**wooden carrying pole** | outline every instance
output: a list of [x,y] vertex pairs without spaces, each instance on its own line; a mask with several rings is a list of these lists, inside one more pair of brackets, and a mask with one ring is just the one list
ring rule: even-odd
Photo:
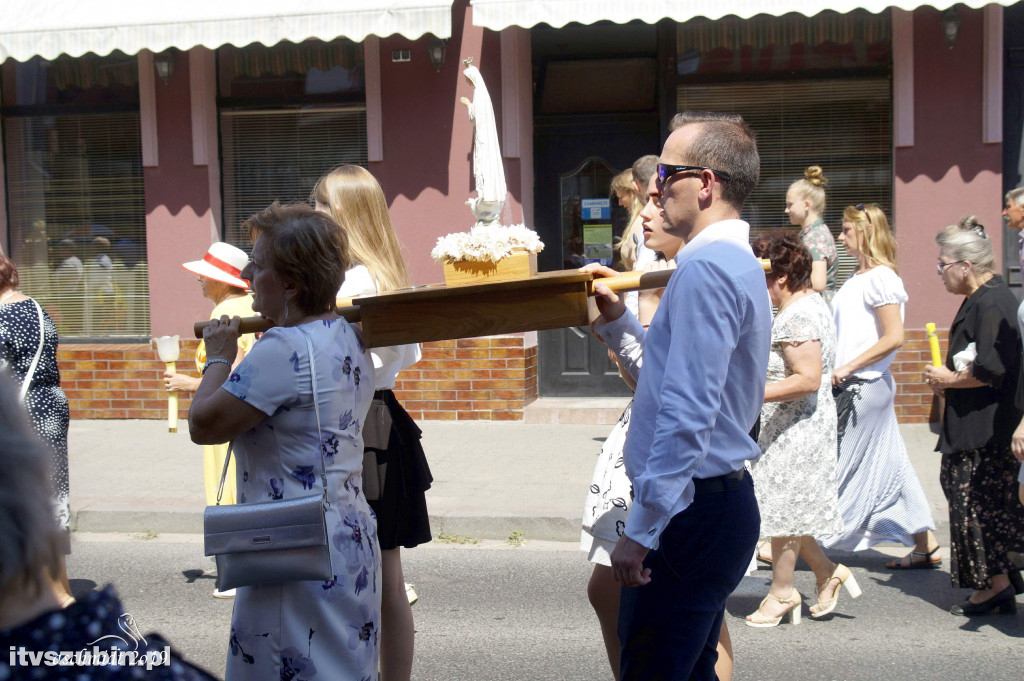
[[[599,281],[615,292],[663,288],[675,270],[668,269],[651,272],[636,271],[604,278],[576,270],[545,272],[520,280],[461,286],[430,285],[395,291],[383,295],[357,298],[354,306],[338,308],[338,314],[351,322],[361,322],[365,345],[375,347],[589,325],[588,299],[594,294],[593,285]],[[253,333],[267,330],[272,325],[261,316],[241,319],[240,333]],[[195,323],[194,334],[200,339],[209,321]],[[771,268],[767,261],[761,261],[766,271]]]

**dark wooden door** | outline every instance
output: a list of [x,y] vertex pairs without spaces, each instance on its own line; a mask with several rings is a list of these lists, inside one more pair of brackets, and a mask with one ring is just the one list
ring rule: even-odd
[[[627,170],[639,156],[659,152],[658,118],[656,114],[602,114],[594,115],[535,116],[534,156],[535,160],[535,228],[546,245],[538,258],[540,270],[564,269],[578,265],[578,245],[571,216],[574,201],[585,198],[608,198],[608,188],[601,179],[609,173],[594,172],[589,181],[572,183],[565,180],[586,167],[606,166],[610,171]],[[613,363],[608,360],[605,346],[593,337],[588,326],[539,332],[540,392],[541,396],[616,396],[629,394]],[[566,186],[579,188],[583,193],[594,192],[589,197],[567,190]]]

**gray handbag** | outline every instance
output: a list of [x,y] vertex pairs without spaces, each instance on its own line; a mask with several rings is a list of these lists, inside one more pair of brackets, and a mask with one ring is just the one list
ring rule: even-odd
[[[205,555],[215,557],[217,568],[217,589],[222,591],[238,587],[298,581],[325,581],[333,578],[325,514],[330,506],[327,490],[326,464],[322,446],[320,451],[321,465],[322,493],[295,499],[221,506],[220,502],[233,446],[233,442],[228,449],[217,494],[217,505],[206,507],[204,515]],[[303,331],[309,356],[314,409],[319,433],[321,428],[317,396],[316,368],[312,344],[308,335]]]

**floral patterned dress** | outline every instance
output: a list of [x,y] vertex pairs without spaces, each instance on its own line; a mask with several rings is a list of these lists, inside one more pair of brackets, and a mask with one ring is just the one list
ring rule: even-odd
[[830,305],[836,289],[836,280],[838,269],[838,253],[833,235],[823,220],[820,219],[802,228],[799,235],[803,244],[811,254],[813,261],[824,261],[826,265],[827,280],[825,290],[820,293],[826,304]]
[[767,383],[772,384],[793,374],[784,357],[781,344],[814,340],[820,341],[822,356],[822,380],[818,392],[790,402],[765,402],[761,414],[761,429],[758,441],[764,454],[750,466],[762,519],[761,536],[796,536],[838,533],[844,525],[839,510],[836,454],[837,418],[831,387],[831,377],[835,354],[835,335],[830,311],[820,295],[813,293],[794,301],[779,312],[773,324]]
[[610,553],[624,532],[629,509],[632,502],[632,485],[625,472],[623,450],[629,427],[632,405],[632,400],[625,408],[601,449],[584,506],[582,517],[581,550],[588,552],[588,560],[595,563],[610,566]]
[[[361,428],[374,391],[373,365],[368,351],[363,349],[352,327],[342,319],[316,321],[297,327],[275,327],[264,334],[222,387],[268,415],[262,423],[234,440],[239,504],[320,494],[321,447],[326,456],[330,508],[326,515],[334,577],[328,582],[299,582],[238,588],[233,611],[226,679],[252,681],[316,681],[338,679],[357,681],[376,679],[380,617],[380,558],[374,518],[360,487],[363,447]],[[321,427],[320,437],[313,408],[310,369],[304,332],[310,335],[315,353]]]

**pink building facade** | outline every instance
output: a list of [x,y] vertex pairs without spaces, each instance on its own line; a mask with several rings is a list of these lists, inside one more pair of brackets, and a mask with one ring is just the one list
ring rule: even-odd
[[[631,116],[654,131],[623,154],[657,153],[680,103],[703,87],[732,87],[744,79],[724,72],[685,73],[672,64],[683,64],[685,43],[697,34],[696,51],[705,59],[723,49],[700,43],[699,33],[671,20],[636,29],[652,37],[652,49],[636,59],[641,74],[645,57],[655,62],[651,105],[626,114],[598,110],[544,110],[553,106],[542,87],[571,59],[540,60],[536,51],[555,50],[558,29],[513,26],[496,31],[475,24],[468,0],[454,0],[445,59],[439,69],[430,64],[427,51],[439,41],[434,35],[367,37],[358,43],[363,83],[359,110],[365,109],[364,164],[381,181],[415,284],[441,281],[441,267],[428,254],[440,235],[467,230],[473,221],[469,209],[463,204],[472,193],[472,127],[459,97],[473,97],[471,86],[461,77],[462,60],[471,57],[486,79],[497,116],[509,193],[503,221],[536,226],[551,250],[546,270],[567,263],[563,231],[542,212],[544,186],[548,181],[541,155],[549,148],[541,127],[586,121],[596,130],[600,116]],[[975,10],[960,5],[956,42],[950,45],[942,21],[948,17],[934,7],[885,10],[879,35],[865,42],[871,63],[849,73],[881,85],[881,100],[889,108],[879,116],[886,156],[879,165],[891,186],[861,200],[879,201],[892,217],[899,243],[899,267],[911,299],[905,310],[909,341],[897,359],[898,410],[903,421],[919,421],[926,417],[931,396],[917,386],[924,361],[923,329],[926,321],[947,329],[961,300],[944,292],[934,267],[937,254],[933,237],[942,227],[972,213],[988,226],[998,254],[1004,251],[1000,216],[1003,188],[1004,7],[993,4]],[[66,388],[76,417],[158,417],[160,365],[146,347],[149,335],[188,334],[193,322],[208,316],[210,305],[180,263],[200,257],[212,241],[226,239],[225,204],[235,200],[227,190],[223,58],[218,45],[188,47],[172,53],[173,75],[163,80],[154,69],[152,51],[137,52],[137,107],[143,196],[146,325],[108,334],[103,324],[64,335],[62,347]],[[424,362],[400,377],[399,392],[416,418],[522,419],[523,408],[539,396],[544,396],[544,334],[428,345]],[[22,144],[7,135],[7,162],[0,201],[0,245],[21,265],[25,226],[18,226],[21,185],[11,164]],[[618,30],[615,25],[577,26],[572,30],[586,42],[589,30],[595,31],[590,56],[595,62],[634,59],[614,50],[603,52],[599,37]],[[766,59],[772,45],[752,39],[735,47],[736,60]],[[8,132],[25,111],[6,94],[2,121]],[[775,72],[769,64],[754,79],[799,82],[801,73]],[[556,393],[576,395],[606,394],[583,379]],[[778,196],[778,214],[760,213],[754,227],[781,227],[782,196]],[[24,81],[10,59],[5,65],[3,88],[9,91]],[[842,69],[804,74],[809,79],[841,81]],[[796,180],[804,169],[787,165],[784,174]],[[572,347],[551,350],[551,357],[572,355]],[[52,252],[61,234],[48,233]],[[46,290],[28,292],[46,299]],[[608,374],[601,365],[592,374]]]

